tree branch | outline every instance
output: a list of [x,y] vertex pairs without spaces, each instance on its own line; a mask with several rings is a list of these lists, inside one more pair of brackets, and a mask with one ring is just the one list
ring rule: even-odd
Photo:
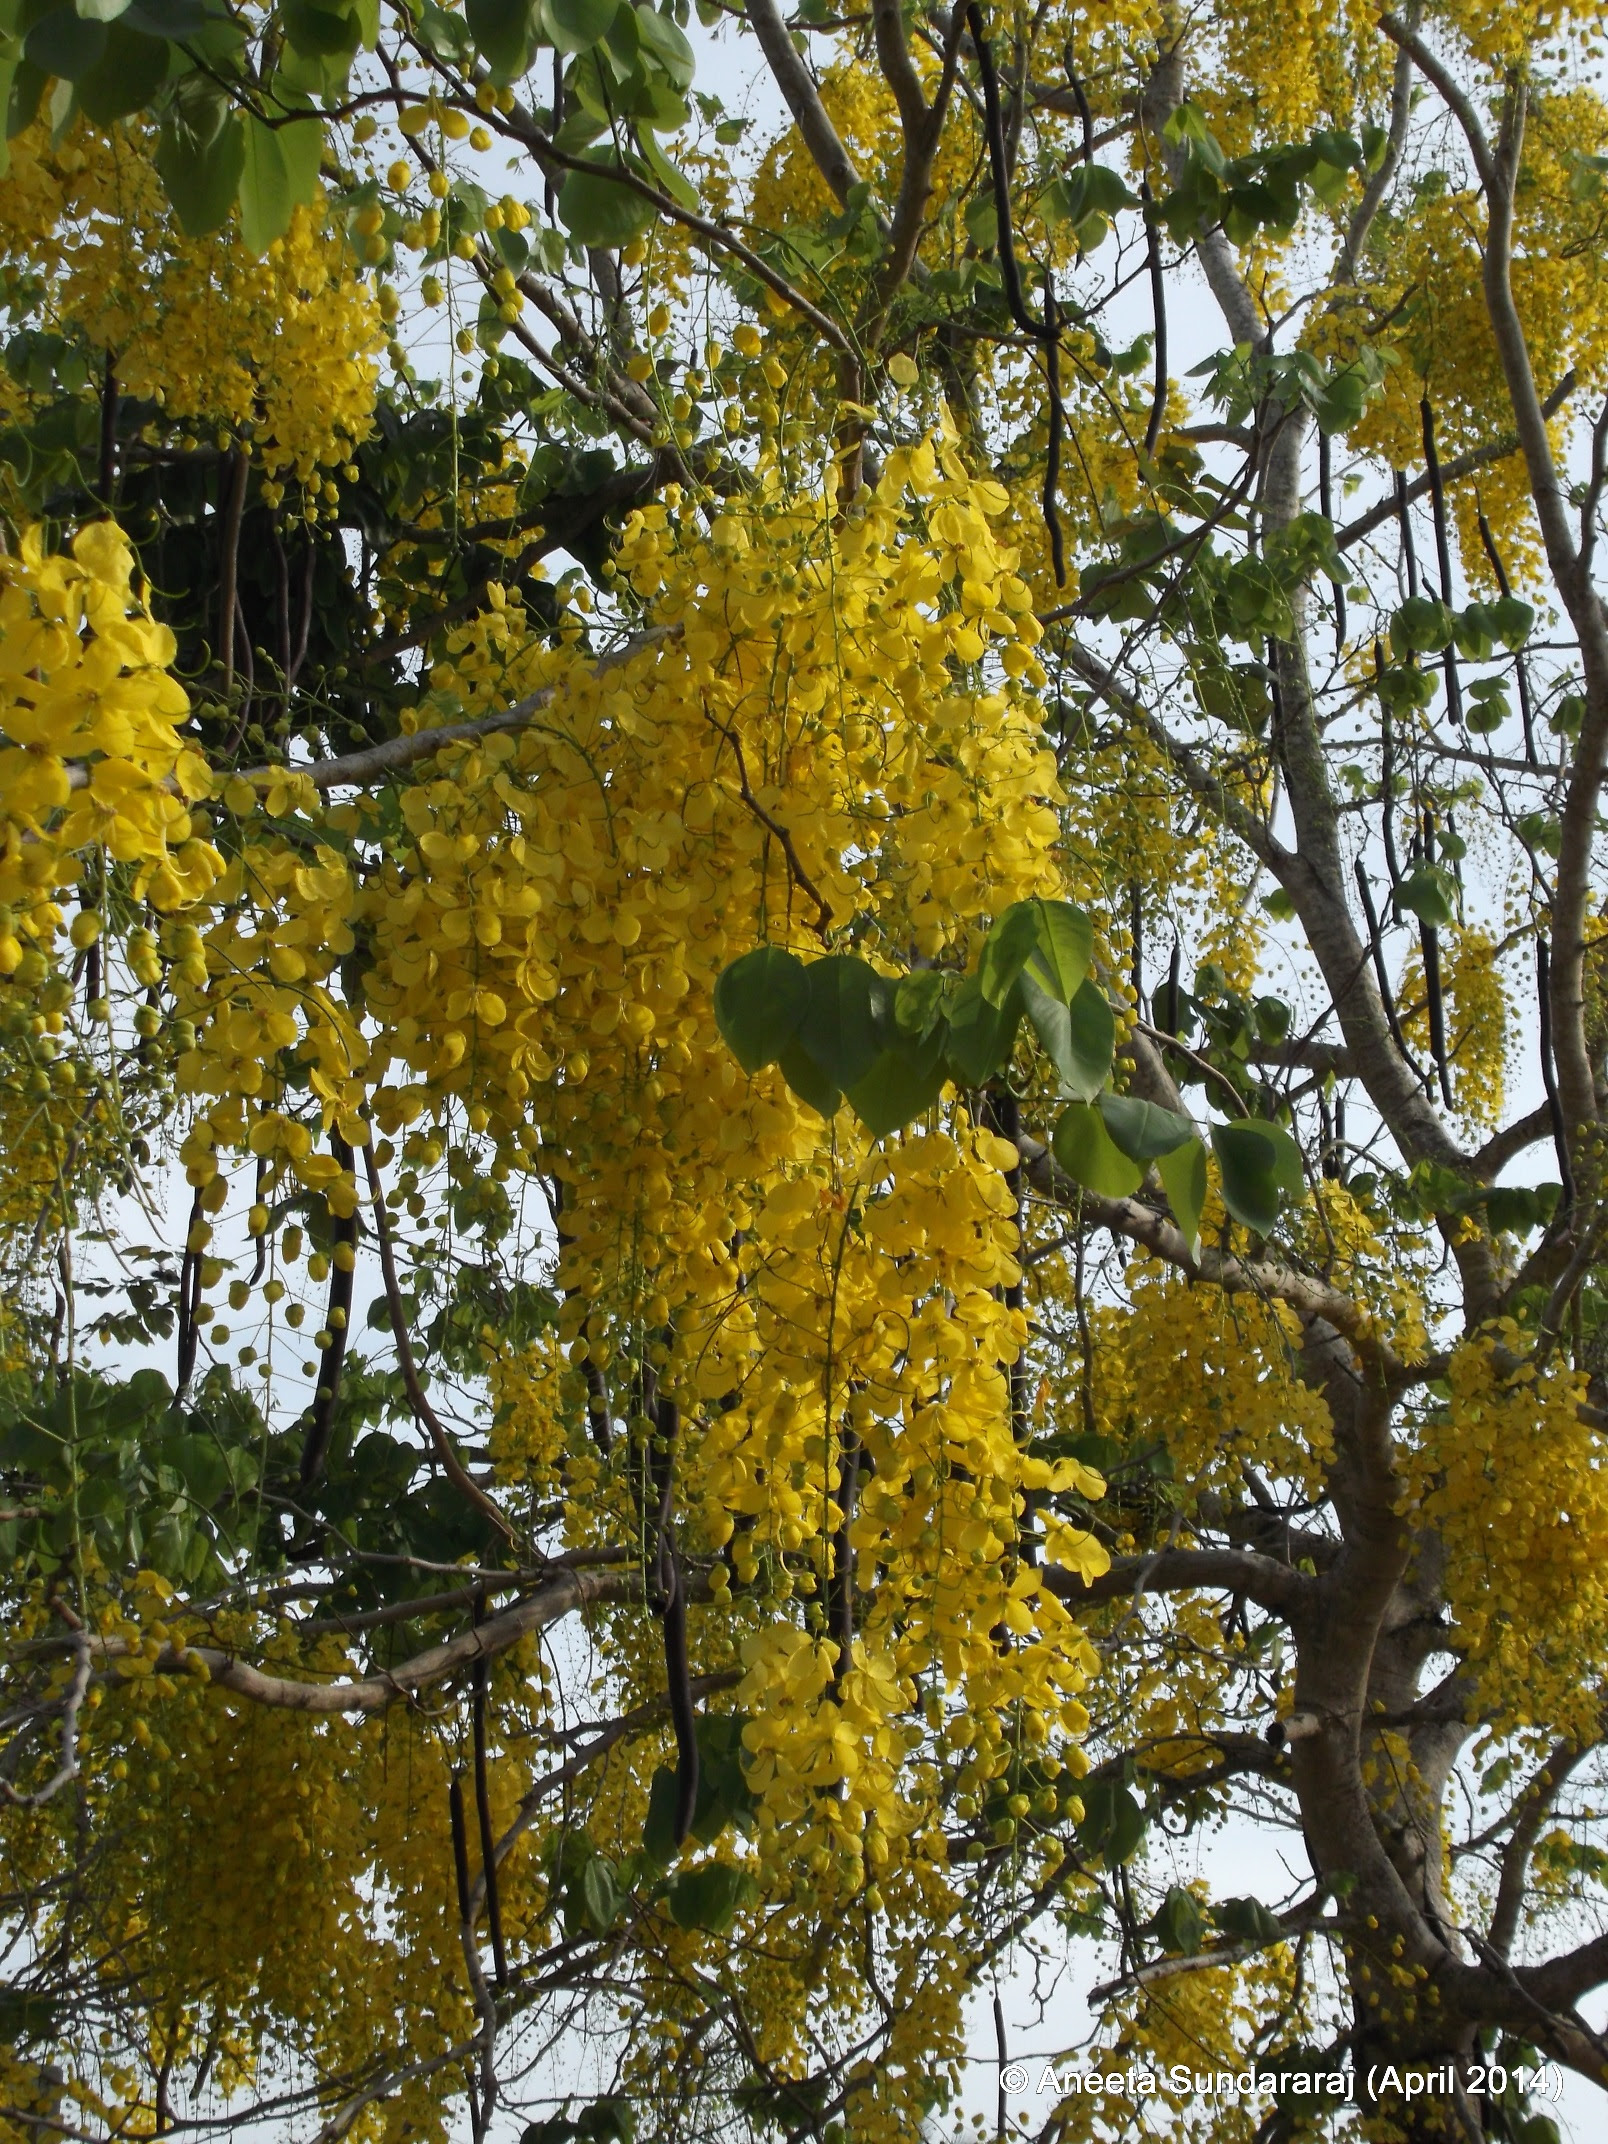
[[[199,1663],[212,1683],[256,1704],[317,1715],[378,1712],[443,1681],[480,1660],[494,1658],[571,1613],[594,1604],[642,1600],[645,1591],[639,1571],[613,1569],[566,1569],[545,1583],[537,1593],[451,1641],[425,1649],[397,1667],[370,1676],[331,1683],[302,1681],[267,1673],[214,1646],[167,1645],[150,1665],[153,1673],[180,1677]],[[101,1670],[140,1653],[139,1640],[88,1634],[89,1657]]]

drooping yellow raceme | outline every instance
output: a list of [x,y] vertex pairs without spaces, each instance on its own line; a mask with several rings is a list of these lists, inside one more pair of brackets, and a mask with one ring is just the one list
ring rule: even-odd
[[[154,930],[118,905],[100,946],[108,971],[171,993],[166,1064],[192,1115],[179,1152],[199,1204],[187,1241],[209,1289],[226,1271],[214,1222],[240,1186],[255,1234],[292,1193],[350,1216],[367,1192],[331,1141],[374,1142],[381,1170],[476,1156],[477,1197],[517,1197],[533,1172],[558,1185],[557,1329],[525,1348],[485,1331],[495,1483],[515,1517],[560,1502],[566,1546],[647,1549],[636,1488],[651,1393],[675,1406],[675,1531],[700,1591],[692,1612],[693,1671],[732,1675],[758,1808],[758,1854],[721,1843],[757,1876],[771,1955],[735,1965],[783,2069],[804,2065],[821,1988],[863,2001],[855,1923],[876,1910],[905,1934],[899,2051],[865,2136],[904,2136],[939,2064],[959,2058],[968,1939],[951,1927],[966,1892],[939,1819],[955,1767],[980,1799],[1025,1761],[1075,1774],[1093,1653],[1033,1562],[1028,1495],[1102,1489],[1088,1467],[1028,1457],[1011,1384],[1028,1328],[1003,1298],[1021,1276],[1011,1146],[950,1100],[886,1143],[806,1107],[773,1070],[747,1080],[714,1029],[710,991],[726,962],[766,939],[817,955],[839,930],[892,973],[919,957],[970,962],[985,925],[1014,899],[1059,893],[1060,787],[1035,716],[1038,624],[998,523],[1009,502],[940,438],[899,456],[849,517],[769,481],[707,529],[674,499],[637,517],[619,559],[650,621],[633,653],[601,670],[569,630],[556,648],[534,642],[509,601],[460,631],[418,714],[427,723],[526,707],[516,728],[443,749],[378,801],[325,805],[302,774],[203,784],[183,757],[184,704],[109,524],[82,535],[71,560],[30,549],[8,592],[32,666],[76,693],[78,728],[35,740],[20,685],[7,721],[35,788],[12,785],[14,870],[39,882],[36,991],[54,988],[75,951],[62,909],[70,887],[143,885],[158,911]],[[231,1878],[170,1945],[185,1886],[116,1878],[142,1918],[122,1931],[152,1977],[217,1988],[237,2082],[260,2074],[250,2005],[305,2022],[300,2054],[331,2068],[387,2013],[396,1976],[356,1962],[368,1897],[414,1934],[408,1972],[440,1976],[452,1933],[439,1748],[424,1729],[280,1727],[185,1679],[136,1674],[86,1729],[102,1792],[132,1810],[159,1775],[228,1853],[244,1764],[262,1796],[256,1848],[287,1868],[272,1955]],[[597,1632],[618,1703],[656,1699],[665,1671],[654,1619],[622,1607]],[[602,1850],[634,1849],[660,1744],[650,1737],[610,1770],[590,1822]],[[231,1641],[292,1676],[337,1673],[341,1647],[242,1610]],[[536,1836],[506,1874],[505,1912],[520,1941],[551,1940],[557,1906]],[[343,1999],[297,2007],[274,1976],[302,1942],[329,1960]],[[112,1596],[108,1631],[173,1634],[174,1610]],[[1054,1553],[1097,1575],[1107,1554],[1089,1532],[1058,1521]],[[501,1700],[541,1726],[546,1700],[508,1665]],[[1031,1834],[1019,1848],[1029,1876],[1055,1868],[1060,1842]],[[584,1403],[599,1381],[617,1434],[604,1454]],[[707,1938],[665,1929],[667,1969]],[[64,1055],[90,1061],[95,1038],[63,1030]],[[138,2103],[135,2079],[100,2094],[108,2108]],[[677,2005],[667,1998],[654,2051],[666,2057]],[[234,1920],[230,1969],[207,1962]]]
[[115,380],[121,396],[156,402],[165,420],[191,427],[198,444],[247,443],[268,477],[314,485],[370,435],[384,331],[378,295],[328,213],[323,193],[294,210],[288,232],[254,259],[232,225],[210,237],[175,247],[169,206],[152,158],[153,137],[140,125],[103,132],[79,123],[57,145],[43,119],[11,143],[11,169],[0,181],[0,250],[16,272],[43,278],[46,318],[59,332],[115,354]]

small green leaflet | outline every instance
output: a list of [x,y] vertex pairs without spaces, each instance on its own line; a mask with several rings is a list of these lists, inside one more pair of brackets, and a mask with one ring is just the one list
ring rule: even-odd
[[914,970],[898,982],[895,995],[895,1024],[900,1034],[913,1039],[924,1037],[932,1032],[942,1013],[946,984],[944,972],[934,969]]
[[1027,968],[1043,990],[1067,1005],[1089,972],[1093,949],[1093,928],[1089,918],[1071,903],[1034,899],[1013,904],[998,916],[985,941],[977,971],[985,999],[996,1008],[1003,1007],[1017,977]]
[[690,87],[695,75],[695,56],[688,40],[669,15],[646,5],[638,5],[635,10],[635,21],[641,44],[650,52],[674,87],[683,91]]
[[77,86],[79,107],[102,128],[143,108],[154,96],[169,72],[169,46],[163,41],[118,22],[108,28],[106,50],[100,62]]
[[842,1104],[842,1092],[828,1077],[795,1039],[787,1043],[777,1056],[779,1067],[790,1088],[805,1102],[825,1118],[834,1116]]
[[582,1874],[580,1887],[581,1903],[585,1919],[593,1932],[600,1935],[606,1933],[617,1917],[622,1903],[613,1864],[600,1853],[588,1861]]
[[1069,1092],[1079,1100],[1092,1100],[1110,1078],[1115,1048],[1115,1018],[1107,998],[1091,978],[1076,990],[1068,1007],[1069,1050],[1067,1063],[1058,1065]]
[[1019,978],[1019,995],[1040,1042],[1058,1071],[1065,1096],[1091,1102],[1110,1077],[1115,1045],[1115,1020],[1105,996],[1092,981],[1084,981],[1073,993],[1070,1004],[1064,1004],[1041,987],[1030,969]]

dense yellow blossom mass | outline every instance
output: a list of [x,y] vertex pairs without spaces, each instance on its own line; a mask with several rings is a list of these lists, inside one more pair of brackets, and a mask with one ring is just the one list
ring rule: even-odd
[[[56,5],[0,24],[0,1442],[0,2144],[84,2144],[262,2128],[318,2143],[913,2144],[929,2136],[1547,2144],[1557,2076],[1608,2088],[1599,2035],[1608,1592],[1605,1026],[1599,830],[1607,757],[1608,113],[1598,10],[1462,0],[1386,12],[1271,2],[782,12],[642,0]],[[718,40],[763,75],[752,106],[704,64]],[[1062,2059],[1056,2086],[1014,2093],[1023,2043]],[[1260,1848],[1229,1897],[1216,1839]]]

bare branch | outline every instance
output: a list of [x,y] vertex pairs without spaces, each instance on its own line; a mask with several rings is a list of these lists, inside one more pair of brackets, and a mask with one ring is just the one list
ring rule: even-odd
[[[317,1715],[379,1712],[473,1666],[477,1660],[496,1658],[525,1638],[590,1605],[643,1599],[642,1578],[635,1570],[566,1569],[543,1584],[535,1594],[449,1642],[430,1647],[396,1667],[370,1676],[328,1683],[297,1680],[261,1671],[218,1647],[167,1645],[152,1663],[153,1673],[180,1676],[199,1667],[213,1684],[257,1704]],[[139,1640],[89,1634],[84,1637],[88,1657],[99,1670],[139,1653]]]

